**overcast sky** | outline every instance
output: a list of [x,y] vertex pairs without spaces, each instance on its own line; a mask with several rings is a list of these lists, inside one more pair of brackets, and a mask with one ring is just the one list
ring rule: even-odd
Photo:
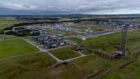
[[0,15],[15,14],[29,14],[29,15],[33,14],[38,15],[43,14],[41,15],[48,14],[140,14],[140,0],[0,0]]

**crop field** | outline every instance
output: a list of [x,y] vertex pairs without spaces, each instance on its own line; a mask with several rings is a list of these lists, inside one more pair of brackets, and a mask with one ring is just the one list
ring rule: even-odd
[[58,57],[58,58],[63,60],[72,58],[80,56],[80,54],[74,51],[71,46],[67,46],[67,47],[56,49],[50,51],[54,56]]
[[21,55],[25,54],[32,53],[39,51],[38,49],[25,41],[21,39],[8,39],[10,40],[6,40],[0,41],[0,59],[3,58],[14,56]]

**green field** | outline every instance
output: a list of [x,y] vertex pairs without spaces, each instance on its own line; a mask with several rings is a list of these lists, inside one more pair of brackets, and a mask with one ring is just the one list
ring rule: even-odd
[[38,49],[25,41],[21,39],[10,39],[12,40],[8,40],[0,41],[0,60],[2,58],[9,57],[13,56],[26,54],[31,53],[33,53],[39,51]]
[[95,74],[99,71],[104,69],[108,69],[108,68],[113,66],[124,61],[125,60],[110,60],[104,59],[100,57],[94,55],[90,55],[86,57],[78,59],[78,60],[73,61],[73,63],[65,65],[61,65],[57,67],[52,67],[52,66],[55,62],[55,60],[50,57],[47,53],[37,53],[39,54],[35,54],[19,57],[9,60],[2,62],[0,62],[0,70],[1,68],[0,75],[0,79],[80,79],[85,77],[92,73],[96,73]]
[[[120,44],[120,40],[121,34],[119,33],[114,33],[112,34],[111,34],[95,38],[88,39],[85,41],[83,41],[83,45],[86,45],[84,46],[94,49],[96,49],[109,50],[107,51],[112,50],[116,50],[117,46],[118,48]],[[128,33],[127,47],[128,51],[132,52],[136,52],[139,50],[140,44],[139,46],[140,40],[139,42],[140,38],[140,33],[138,29],[137,31],[133,31]]]
[[112,66],[117,64],[123,62],[123,60],[115,60],[116,62],[109,60],[104,59],[94,55],[89,55],[89,56],[82,58],[79,59],[72,62],[72,63],[65,65],[61,65],[55,68],[50,68],[48,71],[44,72],[46,75],[42,75],[42,76],[46,77],[42,79],[82,79],[86,76],[87,76],[92,73],[96,73],[95,74],[99,71],[104,69],[108,69],[109,67],[113,67]]
[[[82,46],[86,47],[87,48],[94,49],[98,49],[108,52],[112,52],[116,51],[120,44],[120,41],[121,33],[114,33],[112,34],[101,36],[94,38],[90,38],[83,41],[75,37],[70,37],[65,39],[82,44]],[[127,48],[128,51],[131,52],[135,52],[139,51],[140,45],[140,40],[139,42],[140,38],[140,32],[139,32],[140,30],[136,30],[138,31],[133,31],[128,33]]]
[[0,25],[0,30],[1,30],[7,27],[8,26]]
[[33,53],[35,54],[31,54],[26,56],[19,57],[9,60],[2,62],[0,62],[0,79],[45,79],[47,78],[42,78],[44,77],[42,75],[46,76],[43,74],[45,74],[49,66],[53,65],[56,61],[49,56],[48,55],[47,53]]
[[101,70],[107,69],[116,65],[128,59],[126,58],[125,58],[118,60],[111,60],[105,59],[101,57],[97,56],[93,54],[89,55],[87,57],[81,58],[75,61],[74,62],[85,70],[89,72],[95,72],[95,73]]
[[74,51],[73,51],[71,46],[67,46],[69,47],[59,48],[61,49],[55,49],[50,51],[52,54],[60,59],[65,60],[66,59],[70,59],[71,58],[80,56],[79,53],[78,53]]
[[133,63],[120,70],[113,73],[109,75],[104,76],[102,79],[140,79],[140,74],[139,76],[140,72],[140,55],[137,60]]

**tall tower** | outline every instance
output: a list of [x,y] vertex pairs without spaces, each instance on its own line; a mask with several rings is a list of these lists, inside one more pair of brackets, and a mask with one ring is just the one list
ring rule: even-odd
[[121,32],[121,36],[120,47],[118,51],[116,52],[116,56],[124,56],[126,52],[126,45],[127,39],[127,35],[129,24],[125,24],[122,28]]
[[122,34],[120,47],[120,51],[122,51],[123,55],[125,55],[126,49],[127,36],[128,26],[130,25],[126,24],[122,27]]

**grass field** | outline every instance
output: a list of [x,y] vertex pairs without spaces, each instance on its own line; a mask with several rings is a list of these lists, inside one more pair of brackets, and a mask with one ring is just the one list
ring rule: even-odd
[[111,52],[109,53],[116,51],[120,44],[120,33],[115,33],[107,35],[97,37],[95,38],[91,38],[87,39],[84,41],[82,41],[82,45],[87,48],[92,49],[99,49],[107,52]]
[[107,69],[113,66],[115,66],[115,65],[120,63],[128,59],[126,58],[119,60],[110,60],[102,58],[93,54],[89,55],[87,57],[81,58],[75,61],[73,61],[85,70],[89,72],[95,72],[95,73],[101,70]]
[[7,27],[8,26],[0,25],[0,30],[1,30]]
[[91,73],[96,73],[101,70],[104,69],[108,69],[108,68],[124,61],[125,60],[115,60],[115,62],[112,60],[107,60],[94,55],[90,55],[86,57],[78,59],[79,60],[73,61],[74,64],[61,65],[57,67],[51,67],[56,61],[49,56],[48,55],[47,53],[37,53],[39,54],[34,54],[26,56],[20,57],[19,59],[18,57],[14,59],[9,60],[2,62],[0,62],[0,70],[1,68],[0,75],[0,79],[79,79],[83,78]]
[[[84,47],[92,49],[100,49],[107,52],[113,52],[117,50],[117,49],[120,45],[121,33],[114,33],[112,34],[101,36],[94,38],[90,38],[83,41],[75,37],[65,38],[74,42],[76,42],[82,44]],[[128,33],[127,48],[128,51],[131,52],[135,52],[139,51],[140,45],[140,40],[139,42],[140,38],[140,32],[139,32],[140,30],[136,30],[138,31],[133,31]]]
[[79,60],[74,61],[70,64],[65,65],[61,65],[58,67],[54,68],[50,68],[46,73],[46,79],[83,79],[83,78],[91,73],[96,73],[101,70],[103,69],[107,69],[112,66],[117,64],[123,61],[124,60],[118,60],[120,61],[114,60],[117,62],[115,62],[101,58],[94,55],[90,55],[88,56],[83,58],[77,59]]
[[73,51],[71,46],[67,46],[69,47],[59,48],[61,49],[55,49],[50,51],[52,54],[60,59],[64,60],[72,58],[79,56],[80,56],[80,54],[74,51]]
[[26,54],[31,53],[33,53],[39,51],[38,49],[25,41],[21,39],[10,39],[12,40],[8,40],[0,41],[0,59],[3,58],[9,57],[13,56]]
[[[48,55],[47,53],[36,53],[29,55],[15,58],[13,59],[2,62],[0,62],[0,79],[45,79],[47,78],[43,78],[42,74],[43,76],[44,75],[49,66],[53,65],[56,61],[49,56]],[[45,71],[45,72],[42,71],[46,70]]]
[[[120,44],[120,40],[121,34],[119,33],[115,33],[111,34],[95,38],[88,39],[85,41],[83,41],[83,45],[87,45],[85,46],[93,49],[96,49],[109,50],[107,51],[112,50],[116,50],[117,46],[118,48]],[[140,42],[139,39],[140,41],[140,33],[138,29],[137,31],[133,31],[128,33],[127,47],[128,51],[132,52],[136,52],[139,50],[140,44],[139,46]]]
[[109,75],[104,76],[102,79],[140,79],[140,74],[139,76],[140,72],[140,55],[137,60],[133,63],[120,70]]

